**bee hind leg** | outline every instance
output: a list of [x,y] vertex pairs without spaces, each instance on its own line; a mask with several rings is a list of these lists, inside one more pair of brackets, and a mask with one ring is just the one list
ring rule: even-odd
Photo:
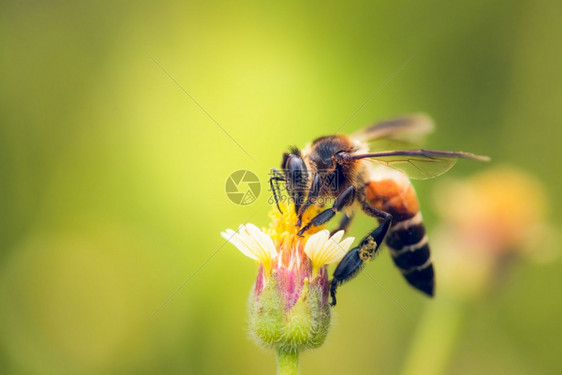
[[334,272],[333,277],[331,281],[330,291],[331,299],[331,306],[336,306],[336,291],[339,285],[352,278],[360,271],[364,263],[364,261],[360,258],[359,253],[359,247],[356,247],[348,252],[343,258],[338,265]]
[[330,305],[335,306],[336,302],[336,291],[339,285],[351,279],[359,273],[366,262],[372,260],[377,253],[379,248],[387,233],[392,221],[392,216],[385,212],[368,207],[373,210],[367,213],[371,216],[375,216],[382,219],[382,223],[378,226],[361,241],[359,245],[348,252],[343,258],[337,266],[334,272],[331,282],[330,293],[332,301]]

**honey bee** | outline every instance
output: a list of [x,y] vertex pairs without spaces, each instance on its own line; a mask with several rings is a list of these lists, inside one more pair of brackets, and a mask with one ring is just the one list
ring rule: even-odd
[[[278,183],[283,182],[289,197],[293,203],[298,219],[297,225],[301,236],[312,227],[325,224],[339,212],[343,213],[338,229],[348,229],[356,210],[360,209],[369,216],[377,219],[378,225],[343,257],[335,269],[330,284],[331,305],[336,305],[336,291],[338,286],[356,276],[366,263],[376,256],[384,239],[394,263],[410,285],[429,296],[434,296],[434,273],[428,240],[421,213],[418,199],[410,179],[428,179],[441,175],[450,169],[458,159],[471,159],[487,161],[488,157],[462,152],[416,149],[409,149],[373,152],[377,142],[385,141],[411,145],[434,128],[430,118],[421,114],[413,114],[385,121],[367,127],[351,135],[334,135],[319,137],[302,149],[292,147],[288,153],[283,154],[281,170],[274,168],[269,181],[277,207],[281,211],[279,204],[280,191]],[[303,213],[312,206],[320,207],[319,213],[306,223],[302,223]]]

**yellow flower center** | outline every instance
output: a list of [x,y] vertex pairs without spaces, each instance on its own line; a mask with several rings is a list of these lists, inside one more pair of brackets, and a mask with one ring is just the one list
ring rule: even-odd
[[[273,205],[269,215],[272,220],[267,232],[275,242],[280,242],[286,240],[288,236],[295,237],[302,226],[308,224],[317,214],[323,210],[321,207],[315,206],[310,206],[303,215],[301,226],[297,226],[298,220],[298,216],[295,212],[295,208],[294,204],[287,204],[284,202],[279,202],[279,205],[283,213],[279,212],[275,204]],[[303,235],[303,240],[306,240],[307,238],[325,228],[325,224],[320,226],[311,226]]]

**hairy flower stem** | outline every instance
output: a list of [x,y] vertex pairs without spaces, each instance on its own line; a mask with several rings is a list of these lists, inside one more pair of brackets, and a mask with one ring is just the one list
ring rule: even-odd
[[285,346],[278,346],[277,351],[278,375],[299,375],[298,363],[298,359],[299,353],[298,349],[294,348],[290,348]]

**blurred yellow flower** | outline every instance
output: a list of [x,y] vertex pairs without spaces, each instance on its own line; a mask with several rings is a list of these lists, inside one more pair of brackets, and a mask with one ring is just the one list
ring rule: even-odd
[[546,244],[549,237],[549,231],[546,219],[547,209],[547,199],[541,183],[532,175],[514,168],[505,166],[492,168],[464,180],[444,182],[436,191],[436,208],[444,220],[433,236],[434,248],[439,252],[438,259],[442,264],[441,285],[447,290],[452,289],[455,293],[475,296],[485,290],[493,277],[497,276],[502,264],[518,256],[537,258],[544,257],[551,250]]
[[546,197],[540,182],[530,174],[510,167],[493,168],[462,181],[452,182],[443,185],[438,189],[436,203],[438,211],[448,225],[464,243],[491,251],[504,252],[523,251],[530,246],[536,245],[545,222],[546,210]]

